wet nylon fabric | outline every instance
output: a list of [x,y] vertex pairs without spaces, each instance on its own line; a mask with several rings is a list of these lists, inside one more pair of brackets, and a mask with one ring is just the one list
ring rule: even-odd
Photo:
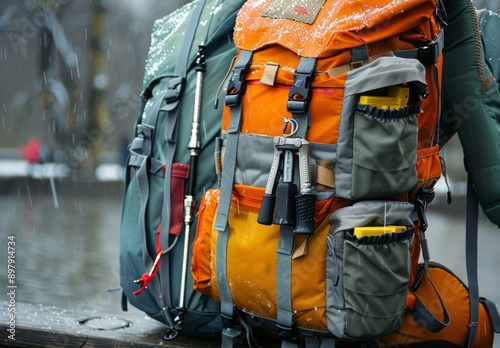
[[[196,181],[195,200],[199,201],[205,190],[216,185],[216,178],[213,159],[213,140],[220,131],[220,110],[214,110],[213,105],[217,88],[222,81],[228,66],[236,53],[236,48],[230,38],[232,34],[236,15],[243,1],[208,0],[203,10],[199,27],[189,50],[187,66],[188,71],[179,118],[178,139],[172,139],[172,126],[165,121],[166,111],[159,111],[151,146],[151,169],[154,173],[147,174],[149,182],[149,196],[143,195],[147,202],[145,218],[140,211],[140,195],[136,178],[132,177],[125,196],[122,217],[120,251],[121,284],[125,294],[133,305],[159,321],[166,322],[161,310],[165,305],[159,305],[157,297],[147,289],[138,296],[131,295],[141,286],[133,282],[146,271],[142,262],[141,243],[138,231],[139,220],[145,224],[147,253],[155,255],[155,234],[160,221],[164,184],[161,167],[172,155],[175,162],[182,166],[189,162],[189,152],[187,146],[191,132],[194,106],[195,76],[193,66],[199,44],[203,42],[206,46],[206,59],[205,86],[202,97],[202,111],[200,133],[201,150],[198,159],[198,169]],[[175,72],[180,48],[184,40],[195,5],[203,2],[195,1],[174,12],[170,15],[155,22],[152,34],[151,46],[146,63],[144,78],[145,96],[150,99],[145,103],[144,111],[139,117],[138,124],[142,123],[155,108],[156,101],[163,97]],[[183,334],[205,338],[215,338],[223,327],[219,317],[219,305],[212,299],[194,291],[188,285],[186,297],[187,310]],[[179,302],[179,287],[181,276],[183,233],[177,215],[174,224],[177,231],[181,228],[181,238],[178,243],[179,248],[175,248],[162,260],[163,270],[157,275],[163,279],[169,278],[168,287],[163,293],[166,303],[176,307]],[[164,142],[169,140],[177,140],[179,145],[173,155]],[[179,211],[175,209],[172,213],[178,215]],[[150,288],[155,288],[155,279]],[[192,228],[196,228],[196,220]],[[191,282],[190,275],[187,282]]]
[[[235,27],[235,42],[238,47],[248,50],[254,50],[271,45],[280,45],[303,57],[322,57],[333,56],[346,49],[384,40],[399,34],[424,22],[433,11],[436,5],[436,1],[418,0],[410,0],[398,1],[386,0],[372,1],[356,0],[326,1],[312,25],[296,21],[266,17],[262,15],[273,1],[269,0],[262,1],[249,1],[243,7]],[[294,4],[286,1],[280,1],[284,10]]]
[[[402,345],[406,344],[424,342],[437,342],[444,341],[462,347],[465,341],[467,334],[469,322],[469,295],[468,290],[464,283],[452,273],[441,265],[432,262],[429,271],[430,277],[443,299],[446,308],[454,308],[448,312],[450,316],[450,324],[439,332],[437,333],[429,331],[420,325],[411,314],[410,310],[406,311],[402,327],[394,334],[378,339],[377,342],[381,347],[389,347],[394,346],[394,341]],[[483,303],[479,304],[479,317],[475,339],[472,347],[476,348],[493,347],[494,331]],[[423,302],[432,309],[434,314],[441,319],[443,315],[440,307],[431,305],[436,302],[436,295],[428,279],[424,277],[422,282],[416,291]],[[428,346],[432,346],[432,343],[428,343]]]
[[445,48],[443,52],[446,63],[443,72],[443,98],[444,104],[441,130],[443,143],[453,134],[458,133],[467,163],[467,168],[474,182],[475,190],[484,213],[495,225],[500,225],[500,181],[497,176],[500,171],[500,111],[500,99],[499,88],[484,59],[479,30],[474,8],[469,1],[444,1],[449,9],[449,24],[445,31]]
[[[231,103],[224,108],[222,131],[227,153],[224,159],[220,200],[215,227],[202,227],[204,238],[210,237],[210,270],[201,271],[201,287],[219,301],[230,297],[237,308],[252,315],[287,322],[289,307],[298,326],[305,329],[327,331],[331,329],[327,323],[328,313],[325,289],[332,278],[327,273],[329,222],[326,217],[341,206],[333,195],[339,187],[345,187],[343,205],[351,204],[351,169],[345,169],[345,176],[328,188],[314,194],[321,195],[328,202],[326,207],[316,205],[316,211],[327,211],[316,221],[314,234],[305,242],[305,236],[293,236],[294,242],[289,285],[280,276],[287,271],[277,256],[280,252],[280,226],[268,226],[257,223],[261,198],[270,172],[273,149],[273,137],[283,135],[283,117],[290,118],[294,116],[289,108],[291,86],[311,87],[312,97],[308,105],[309,117],[305,138],[314,145],[332,149],[326,160],[332,169],[341,160],[352,163],[352,156],[339,148],[352,149],[352,131],[346,136],[343,132],[354,115],[359,96],[370,88],[381,89],[397,84],[415,83],[419,88],[428,84],[431,94],[421,105],[425,113],[411,110],[412,116],[404,119],[396,133],[407,139],[400,151],[405,153],[402,167],[411,168],[411,173],[402,180],[409,187],[376,191],[386,199],[402,195],[428,181],[431,187],[441,173],[437,151],[426,151],[435,144],[434,134],[439,112],[439,87],[434,86],[439,80],[440,57],[436,69],[415,59],[394,57],[391,52],[425,45],[437,38],[441,28],[434,17],[436,1],[382,1],[375,5],[360,1],[326,1],[322,9],[309,7],[322,1],[294,2],[300,12],[316,11],[314,20],[297,21],[279,17],[290,17],[287,9],[279,16],[277,9],[289,2],[278,0],[249,0],[239,13],[235,29],[235,42],[242,54],[253,53],[248,73],[242,74],[238,69],[229,79],[228,97],[238,101],[237,108]],[[305,83],[297,78],[301,57],[315,58],[316,70]],[[349,67],[340,74],[328,75],[329,70],[352,62],[363,50],[371,58],[361,67]],[[352,89],[348,84],[364,71],[371,79],[364,88]],[[324,159],[321,155],[310,162],[313,190],[317,188],[315,175],[317,163]],[[398,74],[394,66],[404,61],[411,65]],[[400,249],[410,263],[408,245],[403,242]],[[398,152],[397,150],[375,155],[377,161]],[[233,121],[235,112],[241,113],[241,124]],[[406,289],[404,285],[400,302],[404,309]],[[291,288],[291,300],[287,299],[286,291],[278,287]],[[416,162],[426,167],[425,171],[415,169]],[[374,198],[364,192],[358,199]],[[390,66],[394,75],[384,76]],[[260,163],[251,166],[247,162],[254,159]],[[213,224],[213,219],[203,217],[207,224]],[[371,163],[378,171],[383,164]],[[409,106],[420,107],[418,103],[412,100]],[[256,190],[260,190],[260,198],[253,197]],[[367,175],[361,175],[359,182],[366,180]],[[412,94],[420,89],[412,85]],[[408,274],[396,278],[410,279]],[[231,179],[228,189],[225,177]],[[208,257],[200,264],[207,265]],[[290,307],[282,301],[291,301]],[[208,271],[212,275],[207,282]],[[387,56],[374,58],[383,53]],[[255,205],[246,203],[255,200]],[[388,19],[390,13],[397,14]],[[307,251],[301,249],[306,244]]]

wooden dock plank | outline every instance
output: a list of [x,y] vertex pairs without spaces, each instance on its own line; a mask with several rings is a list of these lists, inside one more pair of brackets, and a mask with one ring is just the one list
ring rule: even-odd
[[220,347],[220,341],[203,341],[180,336],[174,340],[170,341],[163,340],[163,336],[166,330],[165,326],[146,316],[130,315],[126,313],[122,316],[108,315],[91,311],[76,311],[69,309],[21,303],[16,303],[15,331],[10,331],[7,302],[0,303],[0,313],[3,313],[0,325],[0,346],[25,347],[155,347]]

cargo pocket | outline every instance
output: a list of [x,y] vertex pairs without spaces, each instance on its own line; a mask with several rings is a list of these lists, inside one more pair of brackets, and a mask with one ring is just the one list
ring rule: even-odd
[[418,126],[416,114],[420,110],[420,106],[409,106],[394,110],[382,109],[369,105],[357,104],[354,120],[353,139],[352,195],[353,199],[365,199],[394,196],[408,192],[417,183],[417,173],[415,169],[417,144]]
[[394,197],[409,192],[417,182],[417,171],[415,166],[417,159],[418,127],[417,117],[421,108],[421,99],[427,92],[425,81],[425,69],[419,61],[390,57],[382,57],[367,65],[349,72],[345,85],[345,92],[341,116],[335,173],[335,188],[337,196],[353,200],[359,200]]
[[413,206],[405,202],[383,201],[373,201],[371,202],[359,202],[350,207],[341,208],[329,218],[332,225],[327,241],[327,275],[329,282],[327,289],[327,304],[329,308],[329,330],[338,337],[361,339],[374,338],[394,332],[402,325],[410,275],[410,251],[414,229],[410,216]]

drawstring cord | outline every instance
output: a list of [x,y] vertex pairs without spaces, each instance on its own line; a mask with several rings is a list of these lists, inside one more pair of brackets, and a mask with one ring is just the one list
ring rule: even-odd
[[161,257],[171,251],[176,244],[179,238],[177,236],[172,244],[166,249],[160,249],[160,241],[161,221],[156,231],[156,256],[152,266],[148,273],[143,273],[141,277],[133,282],[137,284],[142,284],[140,289],[132,293],[135,296],[141,294],[147,287],[152,278],[158,273],[159,267],[161,261]]

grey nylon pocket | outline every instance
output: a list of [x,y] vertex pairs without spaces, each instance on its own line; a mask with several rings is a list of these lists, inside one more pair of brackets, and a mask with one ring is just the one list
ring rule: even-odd
[[352,193],[353,199],[367,199],[381,197],[395,196],[409,191],[417,181],[417,174],[415,166],[417,155],[417,146],[418,126],[416,114],[420,107],[407,107],[396,110],[384,110],[368,105],[358,104],[354,117],[353,142]]
[[381,57],[371,63],[349,72],[345,84],[345,91],[340,121],[335,171],[335,192],[338,197],[354,200],[389,198],[408,192],[417,182],[417,174],[415,166],[418,136],[418,126],[417,117],[421,106],[412,104],[398,109],[380,109],[373,105],[359,104],[360,95],[369,95],[371,91],[377,91],[393,86],[400,86],[405,83],[419,91],[426,86],[425,68],[418,60],[393,57]]
[[[344,239],[343,273],[344,281],[344,293],[346,313],[346,336],[360,338],[371,338],[391,333],[397,330],[402,323],[407,293],[410,268],[409,249],[413,229],[404,232],[395,233],[388,236],[401,237],[398,241],[390,237],[385,243],[378,243],[376,239],[369,242],[362,240],[369,237],[351,240]],[[346,231],[345,237],[350,238],[350,231]]]
[[[327,258],[327,315],[328,329],[337,337],[360,339],[369,339],[389,334],[399,329],[403,321],[410,271],[410,250],[414,229],[410,216],[413,206],[407,202],[377,201],[367,202],[363,201],[339,210],[330,216],[332,227],[327,240],[328,245]],[[383,226],[384,222],[388,225],[409,226],[402,232],[359,238],[353,235],[353,229],[358,226]]]

